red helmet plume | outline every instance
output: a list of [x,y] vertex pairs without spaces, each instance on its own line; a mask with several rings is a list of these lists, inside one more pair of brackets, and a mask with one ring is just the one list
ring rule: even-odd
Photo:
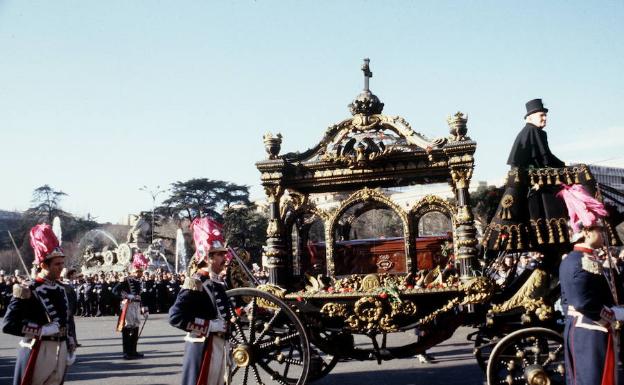
[[137,269],[145,270],[148,267],[149,263],[149,259],[143,254],[144,253],[138,252],[133,255],[132,266],[132,268],[136,270]]
[[567,207],[573,232],[577,233],[581,231],[583,227],[590,227],[600,223],[600,218],[608,215],[602,203],[589,195],[582,185],[576,184],[570,186],[564,185],[562,189],[556,196],[563,198]]
[[229,251],[225,247],[225,241],[222,230],[222,225],[217,222],[208,216],[203,218],[197,218],[191,223],[190,228],[193,233],[193,238],[196,249],[196,259],[200,261],[206,258],[211,253],[220,251],[225,252]]
[[47,224],[39,224],[30,229],[30,243],[35,255],[35,260],[38,265],[48,259],[61,256],[64,257],[64,253],[59,244],[59,242],[53,231],[51,226]]

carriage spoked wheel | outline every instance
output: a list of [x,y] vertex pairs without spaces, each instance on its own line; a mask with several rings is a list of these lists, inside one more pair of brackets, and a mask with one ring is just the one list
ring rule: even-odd
[[231,289],[227,293],[232,305],[230,312],[231,332],[229,340],[231,364],[229,375],[229,384],[246,385],[250,384],[267,385],[271,384],[292,385],[303,385],[307,380],[310,363],[310,347],[304,326],[291,308],[285,303],[273,295],[256,289],[248,288]]
[[[326,353],[312,343],[311,348],[311,367],[309,372],[308,381],[310,382],[318,380],[329,374],[340,360],[340,356]],[[320,338],[326,341],[332,341],[333,337],[335,337],[335,333],[326,330],[322,330],[317,333],[315,338]]]
[[488,361],[493,350],[496,345],[499,341],[499,337],[492,337],[482,332],[480,332],[476,335],[474,345],[475,345],[474,350],[475,359],[476,359],[479,366],[484,373],[486,372]]
[[560,334],[552,330],[544,328],[528,328],[513,332],[501,339],[492,351],[487,366],[487,385],[512,385],[516,384],[543,385],[565,384],[564,353],[563,339]]

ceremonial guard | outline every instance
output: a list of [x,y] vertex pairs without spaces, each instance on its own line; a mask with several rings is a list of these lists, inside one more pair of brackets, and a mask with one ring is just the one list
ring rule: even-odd
[[117,327],[117,331],[122,331],[123,359],[136,359],[141,358],[145,355],[137,352],[137,345],[140,333],[141,319],[141,313],[147,318],[148,314],[148,309],[141,306],[141,297],[142,283],[141,279],[143,272],[147,267],[149,263],[148,259],[141,253],[134,254],[131,266],[132,272],[126,279],[116,285],[113,291],[121,300],[121,313],[118,319]]
[[13,287],[13,295],[3,321],[3,332],[24,337],[19,344],[13,381],[13,385],[54,385],[63,383],[67,365],[71,365],[75,358],[75,339],[69,326],[73,321],[66,289],[59,280],[64,266],[64,254],[55,235],[52,231],[52,227],[46,224],[39,224],[30,230],[30,241],[34,251],[35,259],[41,270],[34,280],[27,285],[21,286],[17,284]]
[[226,320],[230,311],[230,306],[220,274],[224,270],[227,250],[223,245],[224,241],[219,224],[209,218],[196,218],[191,225],[196,249],[196,253],[193,261],[197,268],[196,272],[186,279],[182,288],[169,312],[169,321],[171,325],[187,332],[183,365],[182,385],[220,385],[225,382],[227,349],[225,337],[226,327]]
[[566,317],[564,336],[566,384],[583,385],[609,385],[616,384],[617,363],[614,321],[624,319],[621,308],[617,307],[621,286],[614,262],[599,255],[605,244],[605,230],[602,218],[607,214],[602,204],[592,197],[579,184],[564,189],[561,193],[567,205],[574,234],[571,239],[577,242],[572,250],[561,262],[559,271],[562,303]]

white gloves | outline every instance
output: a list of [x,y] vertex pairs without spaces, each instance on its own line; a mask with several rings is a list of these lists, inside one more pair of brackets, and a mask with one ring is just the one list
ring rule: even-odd
[[49,336],[57,334],[60,332],[59,325],[57,322],[53,322],[42,326],[40,334],[42,335],[40,336]]
[[224,320],[220,319],[216,319],[214,320],[210,320],[208,328],[208,332],[213,332],[224,333],[226,330],[226,324]]
[[611,307],[611,311],[612,310],[614,314],[614,318],[618,321],[624,321],[624,307],[622,306],[615,306]]
[[66,360],[67,366],[71,366],[76,360],[76,355],[74,351],[70,352],[68,352]]

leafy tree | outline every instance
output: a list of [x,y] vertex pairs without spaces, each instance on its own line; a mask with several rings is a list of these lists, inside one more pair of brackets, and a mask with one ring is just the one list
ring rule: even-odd
[[[30,229],[36,224],[44,222],[51,224],[53,217],[59,216],[63,232],[62,237],[62,245],[66,255],[65,262],[67,266],[75,266],[74,260],[78,252],[77,248],[80,238],[88,231],[99,225],[89,217],[85,218],[76,217],[60,208],[60,201],[63,196],[68,196],[63,191],[57,190],[46,184],[37,188],[33,192],[32,207],[27,210],[16,220],[7,227],[11,232],[26,263],[30,264],[33,260],[33,254],[29,238]],[[8,237],[4,241],[0,236],[0,248],[8,251],[10,255],[15,256],[12,243],[8,242]],[[0,260],[0,268],[7,266]]]
[[196,217],[208,215],[221,220],[222,216],[221,211],[226,209],[235,204],[249,204],[249,190],[248,186],[234,184],[230,182],[201,178],[184,181],[179,181],[171,184],[171,195],[156,209],[157,213],[163,215],[179,219],[192,219]]
[[259,260],[262,251],[262,247],[265,243],[266,239],[266,232],[268,223],[267,216],[257,211],[255,205],[230,207],[223,212],[223,231],[226,237],[226,242],[233,247],[241,247],[250,252],[254,260]]
[[474,193],[471,193],[470,199],[476,224],[483,229],[487,226],[494,216],[504,192],[504,188],[491,185],[492,186],[482,187],[478,188]]
[[65,192],[54,189],[47,184],[46,184],[37,188],[33,191],[33,198],[31,202],[34,205],[28,210],[31,215],[39,217],[51,224],[53,218],[58,215],[67,214],[60,209],[59,205],[60,199],[64,196],[68,196]]

